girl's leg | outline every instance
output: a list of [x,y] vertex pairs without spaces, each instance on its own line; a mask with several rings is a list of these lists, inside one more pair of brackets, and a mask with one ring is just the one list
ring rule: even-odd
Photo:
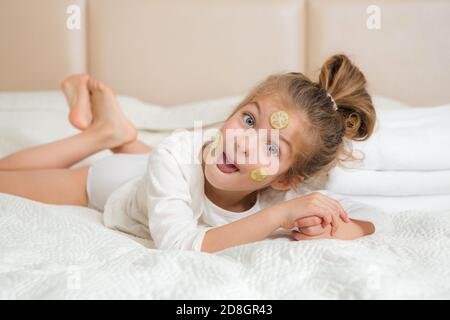
[[88,206],[88,200],[86,190],[86,179],[89,166],[73,169],[47,169],[31,170],[9,171],[0,171],[0,192],[27,198],[32,200],[49,204]]
[[[69,122],[75,127],[81,130],[84,130],[89,127],[93,119],[90,93],[89,90],[93,87],[100,87],[110,93],[111,98],[118,106],[118,102],[113,92],[113,90],[101,82],[92,78],[87,74],[75,74],[64,79],[61,85],[61,89],[65,95],[70,108],[69,117]],[[129,153],[133,154],[146,153],[151,151],[151,147],[140,141],[135,140],[111,149],[112,153]]]
[[24,170],[39,169],[62,168],[68,168],[85,158],[95,153],[105,149],[111,139],[111,134],[106,131],[102,131],[86,130],[76,135],[53,142],[28,148],[17,152],[0,159],[0,171],[11,170]]
[[113,92],[108,88],[97,82],[90,82],[89,87],[91,94],[91,98],[90,102],[93,116],[92,124],[86,129],[77,135],[57,141],[23,150],[8,156],[0,160],[0,170],[22,170],[37,169],[60,168],[68,168],[83,159],[101,150],[116,148],[125,145],[123,150],[143,150],[143,146],[137,143],[127,146],[128,143],[136,141],[137,131],[122,112]]
[[146,144],[138,140],[136,140],[129,143],[120,146],[115,148],[111,148],[110,150],[114,153],[121,153],[138,154],[151,152],[152,148]]
[[34,147],[12,154],[0,160],[0,192],[7,193],[49,204],[58,204],[88,206],[88,199],[86,189],[86,183],[89,166],[73,169],[67,168],[88,156],[101,150],[119,148],[129,151],[143,151],[146,146],[136,141],[136,130],[121,111],[112,92],[98,84],[89,86],[91,98],[93,120],[87,129],[77,135],[54,142]]

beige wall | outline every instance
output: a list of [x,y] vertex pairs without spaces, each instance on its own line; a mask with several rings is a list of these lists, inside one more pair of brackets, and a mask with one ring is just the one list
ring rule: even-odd
[[[416,105],[429,105],[450,102],[450,1],[442,0],[262,0],[125,0],[0,0],[0,90],[39,90],[58,89],[60,81],[70,73],[86,71],[108,83],[121,94],[130,95],[150,102],[168,105],[191,101],[244,93],[254,84],[272,72],[302,71],[316,79],[318,69],[328,55],[338,52],[345,52],[357,63],[366,75],[371,93],[389,96]],[[71,4],[80,5],[82,21],[81,30],[66,29],[67,7]],[[377,4],[381,10],[381,30],[370,30],[366,27],[367,5]]]
[[[36,1],[22,0],[0,0],[0,90],[42,90],[58,88],[61,80],[67,74],[86,70],[86,27],[85,0],[40,0]],[[80,31],[69,31],[66,27],[66,9],[71,4],[77,4],[81,10],[82,23]]]
[[[316,74],[326,57],[338,51],[344,52],[351,56],[365,74],[372,93],[390,96],[415,105],[441,104],[450,102],[450,1],[446,0],[359,0],[355,1],[315,0],[308,2],[308,75]],[[372,4],[377,4],[381,9],[381,30],[371,30],[366,27],[366,8]]]
[[142,98],[148,101],[164,104],[172,104],[233,94],[240,94],[269,73],[280,70],[305,69],[304,54],[305,50],[304,7],[303,1],[232,1],[228,0],[198,1],[97,0],[89,2],[88,11],[89,23],[89,69],[94,76],[108,80],[114,88],[118,88],[121,92]]

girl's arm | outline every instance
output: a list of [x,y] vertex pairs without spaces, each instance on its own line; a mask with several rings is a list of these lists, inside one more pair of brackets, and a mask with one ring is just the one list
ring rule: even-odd
[[222,226],[209,229],[206,233],[202,242],[201,251],[211,253],[219,251],[231,247],[247,243],[259,241],[264,239],[281,226],[283,217],[283,207],[276,205],[264,209],[255,214],[249,216]]
[[262,210],[257,213],[225,225],[207,230],[204,236],[201,247],[201,251],[210,253],[222,250],[226,248],[248,243],[259,241],[264,239],[277,229],[281,227],[286,229],[290,229],[294,227],[294,222],[298,219],[309,216],[318,216],[322,218],[330,228],[330,235],[332,230],[336,230],[339,225],[345,225],[338,220],[349,221],[346,213],[337,202],[317,192],[313,193],[282,202]]
[[373,224],[368,221],[356,220],[352,220],[348,223],[342,225],[337,231],[333,238],[345,240],[350,240],[358,238],[364,236],[372,234],[375,232],[375,228]]

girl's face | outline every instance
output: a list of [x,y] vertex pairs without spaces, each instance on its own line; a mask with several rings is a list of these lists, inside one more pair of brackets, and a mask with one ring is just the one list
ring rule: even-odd
[[[220,130],[221,138],[210,144],[204,149],[204,160],[208,156],[204,170],[206,178],[211,185],[221,190],[238,191],[254,191],[269,186],[278,189],[285,189],[289,187],[289,182],[285,181],[284,174],[292,165],[300,147],[299,129],[302,124],[299,112],[294,111],[283,105],[280,97],[275,95],[254,98],[249,104],[244,106],[228,119]],[[276,115],[281,111],[281,115],[288,116],[288,125],[281,129],[277,129]]]

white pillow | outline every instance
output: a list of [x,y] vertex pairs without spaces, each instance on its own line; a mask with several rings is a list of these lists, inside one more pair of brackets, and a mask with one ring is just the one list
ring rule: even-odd
[[137,129],[141,129],[155,131],[162,131],[173,130],[179,128],[194,128],[194,121],[201,121],[203,126],[211,125],[225,120],[228,116],[242,100],[245,96],[231,96],[182,104],[174,106],[166,107],[144,102],[135,98],[127,96],[119,96],[118,99],[125,113],[131,120]]

